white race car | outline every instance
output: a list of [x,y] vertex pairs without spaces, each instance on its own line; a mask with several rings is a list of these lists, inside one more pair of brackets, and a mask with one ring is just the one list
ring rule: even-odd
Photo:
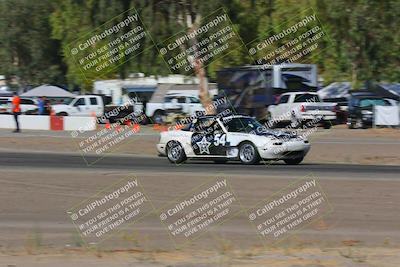
[[168,131],[162,132],[159,144],[157,144],[157,150],[161,156],[167,156],[170,162],[175,163],[181,163],[188,159],[204,159],[213,160],[216,162],[225,162],[229,160],[239,160],[244,164],[257,164],[261,159],[268,160],[282,160],[287,164],[299,164],[304,158],[310,148],[308,140],[299,136],[281,131],[268,129],[253,118],[246,116],[235,115],[221,118],[214,116],[206,116],[196,119],[191,123],[179,130]]

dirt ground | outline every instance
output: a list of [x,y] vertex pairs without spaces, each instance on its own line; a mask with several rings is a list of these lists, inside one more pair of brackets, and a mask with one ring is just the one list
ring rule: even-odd
[[10,267],[51,267],[55,266],[62,267],[76,266],[95,267],[158,267],[162,266],[191,267],[236,266],[250,267],[255,266],[292,267],[345,267],[349,266],[358,267],[398,267],[400,260],[400,249],[391,247],[363,248],[351,245],[336,247],[308,248],[300,244],[296,246],[281,249],[271,249],[267,251],[260,248],[255,248],[251,250],[233,250],[228,247],[223,247],[219,250],[207,253],[196,251],[153,252],[131,251],[104,251],[66,250],[49,252],[44,254],[15,252],[6,254],[0,254],[0,265]]
[[[156,208],[163,207],[166,202],[189,191],[196,185],[209,178],[211,174],[186,172],[156,173],[150,170],[142,172],[92,170],[44,169],[18,169],[4,168],[2,172],[2,194],[0,198],[2,217],[0,221],[0,266],[59,267],[80,266],[84,267],[97,266],[102,267],[165,266],[192,267],[231,266],[317,267],[343,266],[370,267],[398,267],[400,262],[400,229],[398,224],[400,213],[397,203],[400,199],[398,188],[400,181],[384,174],[378,179],[365,175],[331,174],[320,177],[320,184],[334,208],[333,212],[314,222],[305,228],[288,236],[284,241],[276,245],[270,246],[263,244],[259,241],[245,216],[238,216],[209,232],[194,242],[182,248],[175,249],[156,216],[151,216],[132,227],[133,232],[129,234],[115,234],[112,239],[106,240],[100,246],[84,247],[65,212],[73,206],[125,176],[134,175],[138,177]],[[263,175],[229,175],[230,184],[244,206],[248,207],[280,190],[298,177],[281,175],[277,176],[267,172]]]
[[[156,208],[161,207],[168,201],[187,192],[210,176],[206,169],[202,173],[184,172],[158,173],[150,169],[146,171],[120,171],[91,168],[83,169],[11,167],[3,166],[0,177],[0,266],[13,267],[114,267],[154,267],[162,266],[191,267],[233,266],[312,267],[350,266],[361,267],[400,267],[399,189],[400,180],[394,174],[381,174],[330,172],[319,177],[321,186],[334,207],[334,211],[289,237],[278,245],[265,247],[256,237],[246,217],[236,217],[215,231],[211,231],[191,245],[177,249],[172,247],[164,228],[159,225],[159,219],[151,216],[134,227],[140,235],[119,235],[101,246],[85,247],[81,242],[66,213],[69,208],[122,178],[133,173],[139,178]],[[396,129],[349,130],[343,127],[335,127],[330,130],[320,129],[310,136],[312,147],[304,162],[386,165],[400,165],[400,131]],[[48,153],[70,152],[74,154],[79,151],[77,141],[67,133],[31,131],[16,135],[0,130],[0,151],[35,151],[39,157],[42,150]],[[266,168],[266,173],[255,175],[229,175],[230,184],[246,206],[250,206],[279,190],[300,177],[269,173]],[[156,155],[155,145],[159,137],[151,128],[143,127],[142,131],[121,145],[115,154]]]

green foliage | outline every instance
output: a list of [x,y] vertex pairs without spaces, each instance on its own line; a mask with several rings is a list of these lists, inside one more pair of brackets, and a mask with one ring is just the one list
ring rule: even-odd
[[63,73],[65,68],[59,51],[60,47],[59,42],[50,38],[51,32],[51,27],[48,21],[48,16],[53,11],[50,0],[35,1],[25,0],[1,0],[0,5],[0,73],[15,78],[20,86],[35,85],[48,82],[59,83],[64,83],[65,79]]
[[[216,60],[207,66],[208,77],[214,78],[217,70],[223,67],[246,64],[255,64],[249,56],[245,45],[259,38],[265,38],[287,27],[293,19],[314,10],[331,41],[322,43],[322,52],[313,54],[305,59],[309,63],[316,63],[326,82],[348,80],[356,84],[366,80],[400,81],[400,16],[400,1],[396,0],[373,1],[369,0],[332,0],[219,0],[194,0],[190,1],[158,0],[43,0],[39,1],[23,0],[1,0],[0,5],[0,74],[5,74],[9,77],[16,77],[20,86],[33,85],[44,83],[67,83],[80,86],[84,89],[90,91],[94,78],[105,78],[126,77],[129,73],[140,72],[150,75],[165,75],[171,72],[158,51],[159,46],[163,41],[179,32],[188,30],[188,21],[194,22],[197,17],[203,18],[223,6],[242,40],[234,45],[239,48]],[[83,75],[71,54],[71,43],[91,32],[114,17],[133,7],[140,12],[142,21],[150,34],[145,37],[139,55],[121,64],[114,70],[99,77],[92,75]]]

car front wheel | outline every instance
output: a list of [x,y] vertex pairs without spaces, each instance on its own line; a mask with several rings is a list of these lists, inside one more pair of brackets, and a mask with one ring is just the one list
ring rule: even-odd
[[250,165],[258,163],[260,160],[260,158],[258,152],[256,148],[253,144],[249,142],[244,142],[246,143],[242,143],[239,147],[239,158],[242,163],[248,165]]
[[181,143],[174,141],[168,142],[166,150],[168,159],[171,163],[174,163],[178,164],[184,162],[187,158],[183,148],[180,144]]

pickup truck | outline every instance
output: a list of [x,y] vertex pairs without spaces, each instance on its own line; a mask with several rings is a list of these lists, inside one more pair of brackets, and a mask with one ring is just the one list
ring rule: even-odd
[[154,122],[159,123],[163,121],[164,116],[171,112],[179,113],[187,115],[191,115],[195,114],[200,111],[205,111],[198,97],[193,95],[184,94],[178,93],[174,93],[165,95],[163,102],[159,103],[155,102],[150,102],[146,104],[146,113],[147,117],[152,118]]
[[293,92],[289,93],[285,93],[281,95],[276,105],[272,105],[268,107],[269,117],[270,124],[276,124],[292,122],[300,122],[301,125],[311,121],[321,124],[324,128],[328,129],[335,123],[337,118],[336,113],[338,109],[337,103],[326,103],[321,101],[317,93],[309,92]]
[[69,104],[57,104],[52,106],[53,110],[57,116],[92,116],[94,113],[98,118],[104,114],[104,107],[105,105],[102,96],[94,95],[81,95],[83,96],[78,96],[72,100]]
[[111,98],[103,95],[80,95],[75,98],[68,104],[56,104],[51,106],[56,116],[92,116],[94,115],[99,118],[105,115],[112,122],[125,117],[134,112],[138,109],[138,106],[132,105],[128,105],[123,108],[117,108],[120,106],[107,105],[111,102]]

